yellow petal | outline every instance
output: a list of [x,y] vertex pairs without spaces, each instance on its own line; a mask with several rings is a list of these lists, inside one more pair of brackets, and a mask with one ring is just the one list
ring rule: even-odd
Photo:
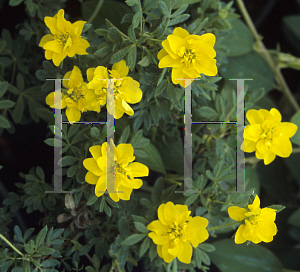
[[43,36],[39,44],[40,47],[43,47],[47,42],[52,41],[54,36],[52,34],[48,34],[44,36]]
[[258,196],[256,194],[256,196],[252,204],[249,204],[248,207],[249,208],[251,212],[256,213],[260,210],[260,200]]
[[169,201],[170,202],[167,202],[165,206],[163,211],[165,220],[166,220],[166,222],[172,223],[176,221],[177,218],[176,218],[174,214],[175,208],[173,203]]
[[186,77],[182,72],[182,69],[180,68],[173,68],[172,71],[172,82],[175,84],[179,84],[184,87],[184,81],[182,80],[176,80],[178,79],[182,79]]
[[134,150],[131,144],[120,144],[116,147],[117,153],[117,159],[119,164],[126,165],[130,162],[132,162],[135,158],[133,155]]
[[80,36],[82,32],[82,30],[86,22],[87,21],[82,21],[81,20],[74,22],[72,25],[72,29],[74,29],[74,34],[78,36]]
[[149,168],[147,166],[137,162],[134,162],[130,164],[130,165],[126,167],[126,170],[129,170],[131,175],[133,175],[135,177],[141,177],[148,176],[149,174]]
[[157,245],[157,249],[158,255],[162,258],[163,258],[162,253],[162,245]]
[[159,68],[172,67],[180,67],[181,65],[181,63],[179,59],[174,59],[169,55],[167,55],[163,57],[160,61],[158,65]]
[[241,221],[247,217],[244,214],[247,212],[246,209],[235,206],[230,206],[228,209],[228,213],[230,217],[231,218],[236,221]]
[[274,222],[276,217],[276,211],[274,209],[268,208],[265,208],[261,209],[260,217],[264,220],[267,221]]
[[267,120],[274,120],[274,118],[272,114],[267,110],[263,109],[261,109],[258,111],[261,116],[262,116],[264,121]]
[[163,48],[163,49],[160,50],[157,56],[158,59],[160,60],[164,57],[168,55],[167,51]]
[[169,239],[164,235],[158,235],[157,233],[153,232],[149,233],[148,236],[152,239],[155,244],[159,245],[163,245],[169,242]]
[[65,22],[66,20],[64,18],[64,10],[62,9],[60,9],[57,14],[56,16],[57,20],[57,28],[60,32],[64,32],[65,30]]
[[98,195],[98,197],[102,195],[103,195],[106,190],[106,175],[102,176],[99,178],[95,188],[95,193],[97,197]]
[[75,40],[75,42],[78,48],[76,54],[80,55],[84,55],[89,54],[86,51],[87,48],[91,46],[90,45],[88,41],[82,38],[78,38],[80,39]]
[[237,244],[241,244],[245,242],[246,242],[246,238],[243,236],[243,232],[245,228],[245,225],[243,224],[241,225],[240,225],[235,235],[235,243]]
[[185,40],[177,36],[173,35],[168,35],[167,39],[169,42],[170,49],[176,54],[177,54],[179,48],[182,47],[187,48],[187,44]]
[[77,66],[74,66],[72,72],[70,76],[70,86],[77,85],[77,82],[83,82],[83,79],[82,74],[80,70]]
[[50,30],[53,35],[55,35],[59,34],[59,32],[57,28],[57,19],[54,19],[56,18],[46,16],[44,19],[44,21],[47,26]]
[[279,128],[281,133],[287,137],[290,138],[296,133],[298,128],[297,125],[294,124],[289,122],[284,122],[279,125],[278,124],[278,128]]
[[267,140],[263,139],[259,139],[256,146],[257,150],[264,156],[271,152],[272,152],[276,153],[273,151],[270,150],[272,149],[268,149],[267,144],[266,146]]
[[215,42],[216,39],[214,34],[210,33],[206,33],[206,34],[201,35],[199,40],[211,46],[212,47],[214,46]]
[[258,110],[250,109],[252,110],[248,110],[246,114],[246,117],[250,124],[251,125],[258,124],[262,124],[263,120],[262,116],[258,114]]
[[119,198],[123,200],[127,200],[126,201],[130,200],[130,197],[133,189],[131,188],[127,188],[122,185],[119,186],[117,191],[121,191],[124,193],[118,193]]
[[186,30],[180,27],[176,27],[178,28],[175,28],[172,34],[176,36],[178,36],[183,39],[185,39],[188,35],[189,37],[189,32]]
[[121,78],[126,77],[129,71],[129,67],[127,65],[126,67],[126,63],[125,60],[123,60],[113,65],[112,70],[116,70],[119,74]]
[[130,115],[130,116],[134,115],[134,111],[133,110],[125,100],[122,100],[122,106],[126,114]]
[[90,171],[88,172],[87,173],[85,177],[85,181],[90,184],[94,184],[93,185],[97,183],[99,179],[99,176],[97,176],[91,172]]
[[156,221],[153,221],[149,224],[147,225],[147,229],[151,231],[153,231],[157,234],[160,235],[165,234],[169,231],[169,227],[162,224],[159,220],[154,220]]
[[[66,107],[66,104],[64,98],[64,94],[58,91],[54,91],[56,92],[51,92],[51,93],[47,95],[46,100],[46,104],[50,106],[51,108],[62,109]],[[61,99],[58,98],[61,97]]]
[[183,243],[183,248],[181,254],[180,254],[177,256],[179,260],[180,261],[184,263],[189,264],[191,262],[192,252],[192,247],[190,243],[186,242]]
[[99,171],[99,168],[94,158],[88,158],[84,160],[83,163],[84,167],[88,170],[94,173]]
[[275,138],[272,142],[271,148],[272,152],[281,157],[285,157],[283,158],[289,157],[292,152],[292,145],[288,137],[287,137],[283,135],[281,137]]
[[101,150],[101,146],[100,145],[97,145],[90,147],[89,150],[93,157],[95,161],[100,157],[102,156]]
[[53,53],[52,51],[48,50],[46,50],[45,53],[45,58],[48,60],[52,59]]
[[81,117],[81,113],[80,110],[79,110],[73,106],[69,107],[68,107],[66,111],[66,115],[70,123],[71,122],[75,122],[79,121]]
[[162,248],[162,254],[163,258],[166,263],[170,263],[176,256],[172,255],[168,252],[169,246],[169,244],[167,243],[163,245]]
[[58,53],[53,52],[52,60],[54,64],[54,65],[58,67],[63,60],[67,55],[67,53],[66,52]]
[[180,240],[176,243],[173,242],[171,243],[170,244],[171,247],[168,250],[168,252],[172,255],[177,256],[181,254],[183,249],[183,245],[181,241],[181,239],[178,239]]
[[245,142],[244,152],[250,152],[248,153],[253,152],[256,150],[256,142],[246,139],[245,138],[244,144]]
[[270,112],[272,115],[274,119],[275,120],[281,122],[281,120],[282,118],[280,113],[277,109],[273,108],[270,110]]
[[158,209],[158,217],[160,221],[163,225],[169,225],[169,224],[165,219],[164,213],[164,209],[166,205],[167,204],[161,204]]
[[276,154],[274,153],[267,153],[269,154],[265,155],[263,159],[264,159],[264,164],[267,165],[274,161],[275,157],[276,159]]
[[179,56],[171,50],[170,45],[168,40],[164,40],[163,42],[162,40],[162,45],[168,54],[174,59],[180,58],[179,57]]
[[256,124],[252,125],[249,125],[245,127],[244,132],[244,138],[251,141],[257,142],[260,138],[261,133],[263,132],[262,128],[260,124]]
[[52,51],[56,53],[61,53],[63,49],[63,45],[57,42],[57,40],[50,40],[52,41],[48,41],[43,47],[44,49]]

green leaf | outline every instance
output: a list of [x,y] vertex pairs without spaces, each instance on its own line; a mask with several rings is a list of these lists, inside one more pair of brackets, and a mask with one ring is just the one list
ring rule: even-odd
[[134,155],[137,157],[142,158],[147,158],[148,156],[149,155],[145,152],[139,149],[135,149],[134,151]]
[[173,18],[181,14],[186,11],[186,10],[188,7],[188,5],[186,4],[184,4],[172,14],[170,18]]
[[8,87],[8,82],[0,82],[0,97],[2,97],[5,93]]
[[216,33],[216,39],[221,41],[222,45],[223,46],[227,47],[228,51],[226,55],[230,57],[242,55],[250,52],[253,48],[254,44],[253,39],[251,33],[246,25],[240,19],[236,19],[231,22],[232,28],[231,30],[227,32],[221,31]]
[[95,32],[95,33],[100,36],[104,36],[107,37],[108,35],[108,31],[105,29],[97,29],[93,31]]
[[205,243],[200,243],[198,246],[198,248],[203,250],[207,252],[211,252],[215,251],[215,247],[211,244]]
[[171,103],[176,109],[181,110],[182,110],[182,104],[180,103],[180,99],[183,93],[183,90],[181,88],[177,88],[172,84],[168,82],[167,88],[167,92],[169,99]]
[[218,117],[219,115],[215,110],[207,106],[204,106],[200,108],[198,112],[199,112],[200,115],[206,118],[210,119],[214,119]]
[[129,236],[130,232],[130,229],[129,224],[127,220],[123,215],[118,221],[118,228],[121,235],[123,239],[124,239]]
[[21,229],[20,229],[18,225],[15,225],[14,230],[15,233],[14,238],[15,241],[18,242],[22,243],[23,240],[22,235]]
[[169,15],[170,13],[170,12],[167,6],[164,1],[159,1],[158,3],[158,7],[162,14],[165,15]]
[[87,203],[85,204],[89,206],[94,204],[98,199],[99,198],[95,195],[94,195],[90,196],[90,197],[87,202]]
[[38,234],[36,238],[36,245],[37,247],[41,245],[44,242],[47,232],[48,229],[47,224]]
[[15,123],[19,123],[21,120],[23,115],[24,109],[24,102],[23,97],[21,94],[18,98],[12,114],[12,117]]
[[41,264],[42,267],[47,267],[52,268],[59,264],[59,261],[55,259],[46,259],[48,260],[44,260]]
[[160,83],[155,89],[155,91],[154,96],[156,97],[162,93],[167,87],[167,85],[169,85],[167,80],[163,79]]
[[134,149],[139,148],[141,148],[140,149],[149,145],[150,141],[150,140],[144,137],[143,134],[143,129],[139,130],[133,135],[133,136],[130,141],[130,143],[133,147]]
[[148,249],[150,245],[151,241],[149,237],[146,237],[142,243],[140,247],[139,253],[139,257],[143,256],[146,252]]
[[97,56],[101,57],[102,59],[106,57],[112,50],[112,47],[110,46],[106,46],[104,47],[103,47],[95,52],[94,54]]
[[172,26],[183,22],[187,20],[190,16],[190,14],[184,14],[180,15],[173,19],[169,22],[168,26]]
[[93,265],[97,271],[99,270],[100,266],[100,261],[96,254],[94,254],[92,258]]
[[293,45],[296,47],[298,44],[300,40],[300,16],[298,15],[288,15],[290,16],[285,16],[283,19],[283,23],[285,27],[286,27],[288,31],[284,31],[287,33],[285,33],[292,44]]
[[126,143],[128,139],[130,132],[130,125],[127,125],[124,130],[123,130],[120,138],[119,139],[118,144],[122,143]]
[[[149,221],[145,218],[141,216],[133,215],[131,215],[133,219],[134,222],[139,222],[145,225],[148,225],[149,223]],[[151,203],[150,202],[150,207],[152,207]]]
[[130,39],[133,43],[136,43],[137,39],[136,41],[136,36],[133,28],[132,25],[131,25],[128,30],[128,35]]
[[22,92],[24,89],[24,79],[21,73],[18,73],[17,76],[16,80],[17,86],[18,89]]
[[129,47],[126,47],[118,51],[111,56],[111,59],[110,63],[113,64],[120,62],[122,60],[123,60],[130,50],[132,46],[127,46]]
[[4,51],[4,49],[6,45],[6,41],[4,40],[0,40],[0,53],[3,49]]
[[287,207],[280,205],[270,205],[272,206],[267,206],[267,208],[270,208],[276,210],[276,213],[280,212]]
[[293,123],[298,126],[298,128],[295,135],[290,139],[292,143],[294,143],[300,146],[300,110],[296,112],[291,119],[291,121],[289,122]]
[[16,6],[22,3],[24,1],[22,0],[9,0],[9,5],[14,7],[15,6]]
[[8,120],[2,116],[0,116],[0,128],[10,128],[11,126]]
[[104,207],[104,212],[105,212],[107,216],[111,217],[111,208],[107,205],[106,201]]
[[125,1],[128,6],[133,6],[140,3],[139,2],[138,0],[127,0]]
[[134,47],[131,47],[127,56],[126,63],[127,65],[130,69],[132,71],[134,70],[136,63],[137,54],[137,50],[136,46],[132,46]]
[[[103,28],[105,24],[105,19],[108,19],[114,25],[124,33],[126,32],[129,26],[129,24],[121,24],[121,20],[125,13],[132,13],[131,9],[124,3],[123,3],[116,1],[104,1],[104,2],[98,14],[92,23],[95,29],[99,28]],[[98,0],[93,0],[95,1],[84,1],[81,5],[82,13],[83,17],[87,22],[89,18],[90,18],[99,2]]]
[[132,23],[133,28],[139,27],[138,26],[139,24],[143,14],[142,12],[138,12],[133,16]]
[[[273,75],[272,71],[267,63],[257,52],[251,51],[250,53],[242,55],[238,57],[228,57],[228,64],[222,64],[219,69],[219,73],[225,78],[231,78],[235,77],[252,79],[254,80],[246,80],[244,84],[247,84],[249,89],[254,89],[265,88],[265,91],[268,92],[274,88],[274,82]],[[230,84],[236,88],[236,81],[230,81]]]
[[185,201],[184,205],[189,206],[195,202],[199,195],[200,194],[196,194],[189,196]]
[[124,245],[133,245],[137,243],[145,237],[148,235],[146,234],[134,234],[126,238],[123,242]]
[[55,253],[55,249],[47,247],[43,246],[45,247],[41,247],[38,251],[39,254],[44,255],[49,255],[53,253],[54,251]]
[[135,228],[140,232],[144,233],[148,233],[149,231],[145,225],[143,223],[139,222],[134,222]]
[[150,63],[150,61],[148,56],[144,56],[142,60],[141,60],[136,64],[142,65],[140,66],[147,67]]
[[299,208],[291,214],[288,220],[288,223],[293,226],[299,227],[300,225],[300,208]]
[[0,109],[7,109],[13,107],[15,104],[15,102],[8,100],[1,100],[0,103]]
[[140,149],[145,152],[148,156],[147,158],[142,158],[140,157],[135,159],[139,162],[146,165],[147,166],[152,170],[161,173],[166,173],[165,170],[165,168],[160,155],[157,149],[154,145],[150,143],[150,144],[145,147],[141,148]]
[[161,197],[164,187],[164,183],[162,177],[161,177],[157,179],[153,187],[153,190],[151,194],[151,200],[153,204],[153,205],[157,205],[161,199]]
[[246,244],[236,245],[232,239],[224,239],[213,243],[216,249],[217,250],[209,254],[209,255],[213,263],[223,272],[241,271],[241,267],[243,272],[270,272],[268,271],[277,272],[282,272],[283,268],[282,264],[278,258],[268,249],[260,245],[253,244],[251,243],[247,246]]
[[58,161],[58,165],[63,167],[72,165],[79,160],[78,159],[77,157],[70,156],[66,156],[62,158]]

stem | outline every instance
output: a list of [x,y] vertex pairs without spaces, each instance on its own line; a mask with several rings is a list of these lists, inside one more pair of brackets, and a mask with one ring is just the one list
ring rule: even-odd
[[87,23],[91,24],[94,19],[95,19],[99,12],[104,2],[104,0],[99,0],[98,4],[97,4],[96,8],[91,16],[88,20]]
[[233,226],[237,224],[239,224],[239,222],[232,222],[234,223],[225,224],[227,225],[213,227],[209,228],[207,228],[207,231],[215,230],[228,227]]
[[23,257],[24,257],[23,253],[21,252],[14,246],[1,234],[0,233],[0,238],[1,238],[12,248],[19,254]]
[[297,112],[300,108],[299,105],[290,90],[281,72],[280,68],[276,66],[270,54],[266,48],[263,42],[261,37],[258,33],[255,27],[243,2],[243,0],[236,0],[236,1],[243,16],[245,21],[247,24],[257,44],[257,50],[265,59],[273,72],[275,79],[276,82],[280,87],[284,94]]

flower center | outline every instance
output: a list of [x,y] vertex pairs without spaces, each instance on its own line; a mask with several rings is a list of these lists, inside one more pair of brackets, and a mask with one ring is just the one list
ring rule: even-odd
[[57,41],[58,43],[63,44],[63,46],[65,45],[67,41],[70,36],[69,31],[65,31],[64,33],[60,33],[56,35],[54,35],[54,37]]
[[252,215],[245,220],[248,220],[253,227],[256,228],[262,221],[260,217],[260,213],[257,215]]
[[67,92],[69,94],[69,98],[75,102],[80,102],[78,101],[84,98],[84,94],[80,88],[78,87],[73,87],[75,88],[68,89]]
[[187,49],[184,47],[180,47],[178,50],[178,54],[181,58],[181,63],[189,64],[194,63],[196,62],[196,58],[195,49]]
[[168,231],[169,235],[169,239],[173,240],[174,243],[177,243],[179,240],[179,238],[182,238],[184,242],[186,239],[186,235],[185,235],[187,224],[188,221],[186,221],[180,226],[179,226],[177,221],[175,221],[170,227],[170,231]]

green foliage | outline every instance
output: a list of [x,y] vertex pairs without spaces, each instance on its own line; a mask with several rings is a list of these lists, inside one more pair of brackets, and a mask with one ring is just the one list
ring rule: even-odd
[[[62,167],[62,188],[72,194],[44,193],[54,190],[54,175],[48,176],[40,166],[29,169],[28,174],[19,173],[24,182],[16,182],[17,191],[8,193],[0,210],[0,261],[1,271],[27,272],[85,271],[89,272],[136,271],[208,271],[212,262],[222,271],[285,271],[282,264],[269,248],[259,245],[235,245],[233,241],[221,238],[232,234],[237,226],[221,227],[234,221],[228,217],[228,207],[233,206],[244,207],[253,201],[254,194],[232,194],[228,192],[236,188],[236,145],[236,125],[225,121],[235,122],[237,106],[236,83],[228,78],[253,78],[245,83],[245,110],[276,107],[282,112],[282,117],[298,126],[298,131],[291,139],[292,143],[300,146],[300,112],[292,113],[284,99],[273,101],[267,95],[275,88],[282,88],[278,75],[273,74],[282,67],[299,68],[297,57],[293,62],[284,61],[284,57],[295,58],[277,50],[269,51],[274,62],[273,67],[253,36],[253,31],[241,20],[233,7],[233,1],[226,3],[219,0],[174,0],[79,1],[73,8],[80,7],[76,15],[65,10],[65,17],[73,23],[79,18],[87,21],[81,34],[90,44],[86,55],[65,58],[59,68],[46,59],[38,43],[48,30],[44,21],[45,16],[54,16],[60,8],[64,8],[66,0],[8,0],[8,5],[12,8],[20,5],[28,18],[17,26],[18,36],[3,27],[0,40],[0,136],[5,130],[15,134],[16,126],[46,122],[48,133],[44,141],[48,146],[62,149],[58,165]],[[115,122],[114,142],[120,144],[130,143],[134,149],[135,160],[147,166],[150,171],[149,177],[142,178],[143,187],[133,190],[128,201],[121,200],[114,202],[107,191],[100,197],[95,196],[95,185],[86,182],[87,169],[83,165],[84,159],[92,157],[89,148],[107,141],[107,127],[96,123],[106,121],[105,105],[99,113],[90,111],[82,112],[82,119],[93,124],[63,124],[61,130],[54,125],[53,110],[45,102],[45,98],[54,88],[53,79],[60,79],[76,65],[82,71],[84,82],[88,82],[86,69],[104,65],[110,71],[113,65],[124,59],[129,69],[128,76],[139,82],[143,95],[141,101],[131,106],[134,111],[133,117],[126,114]],[[158,53],[162,48],[162,44],[176,27],[182,27],[195,36],[212,32],[216,37],[215,47],[218,72],[217,76],[203,76],[192,82],[192,121],[198,123],[192,125],[192,183],[187,184],[184,171],[185,89],[172,83],[172,68],[158,68]],[[210,239],[194,248],[191,263],[185,264],[176,259],[168,264],[158,255],[157,246],[149,236],[148,224],[158,219],[157,207],[168,202],[188,206],[192,216],[200,216],[208,219],[210,227],[221,228],[209,231]],[[277,159],[268,167],[246,156],[245,179],[245,191],[254,191],[258,196],[262,190],[263,204],[277,211],[276,221],[292,206],[291,214],[286,218],[291,227],[290,236],[299,242],[299,210],[295,205],[297,197],[291,194],[295,180],[300,185],[299,158],[297,153],[282,161]],[[291,15],[283,19],[285,34],[294,46],[299,51],[299,15]],[[22,209],[30,215],[38,216],[40,227],[30,228],[22,232],[18,225],[12,226],[12,217]],[[187,185],[196,192],[178,193],[185,190]],[[62,121],[67,121],[66,110],[62,109]],[[292,175],[285,175],[288,169]]]

